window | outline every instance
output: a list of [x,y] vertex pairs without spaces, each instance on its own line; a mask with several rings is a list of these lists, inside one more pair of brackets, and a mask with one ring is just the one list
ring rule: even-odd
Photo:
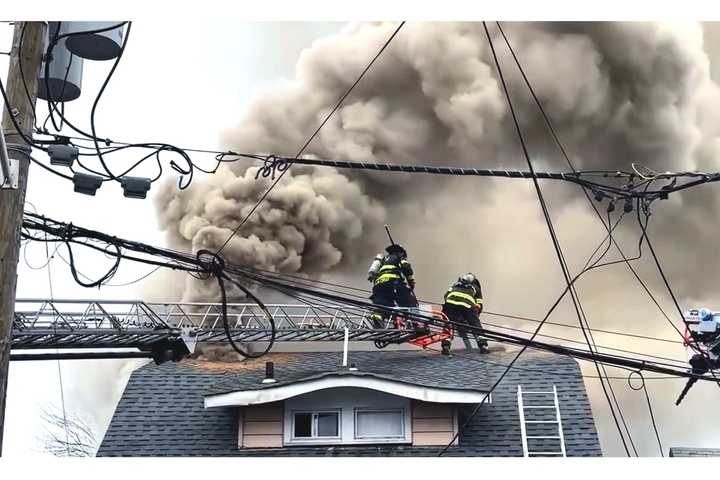
[[355,439],[405,439],[404,425],[405,414],[403,409],[389,410],[355,409]]
[[287,399],[284,404],[283,445],[346,445],[369,444],[412,444],[412,432],[411,405],[409,399],[363,388],[348,387],[319,390]]
[[306,440],[340,438],[340,411],[323,411],[321,412],[293,412],[292,438],[299,441]]

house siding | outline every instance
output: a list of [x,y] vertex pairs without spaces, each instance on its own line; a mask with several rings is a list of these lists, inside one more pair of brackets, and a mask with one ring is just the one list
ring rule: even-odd
[[281,403],[264,406],[246,407],[240,409],[239,422],[242,422],[242,427],[238,429],[242,434],[242,441],[237,445],[241,448],[278,448],[283,446],[283,408]]
[[455,422],[454,407],[446,404],[436,404],[425,402],[414,401],[412,404],[412,445],[420,446],[446,445],[453,440],[456,431]]

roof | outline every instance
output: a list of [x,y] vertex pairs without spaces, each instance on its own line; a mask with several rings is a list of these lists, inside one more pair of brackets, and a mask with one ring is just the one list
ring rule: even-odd
[[716,448],[699,448],[677,447],[672,447],[669,451],[669,457],[720,457],[720,449]]
[[[289,447],[277,449],[237,449],[238,408],[234,407],[203,408],[205,395],[243,389],[262,389],[266,361],[274,361],[276,384],[295,382],[338,370],[342,353],[325,353],[271,353],[259,359],[240,362],[218,362],[193,360],[157,365],[148,364],[133,373],[120,400],[98,452],[98,456],[223,456],[272,455],[301,456],[333,455],[372,456],[432,456],[438,454],[438,447],[382,446]],[[493,403],[483,406],[461,435],[459,445],[451,448],[446,455],[465,456],[522,456],[522,448],[517,400],[517,385],[521,383],[524,389],[550,389],[556,384],[560,401],[566,449],[569,456],[600,456],[601,452],[591,410],[578,364],[569,357],[527,350],[493,393]],[[485,390],[501,375],[516,351],[445,356],[433,351],[396,351],[350,352],[349,359],[360,371],[400,382],[457,389]],[[462,408],[460,421],[472,411],[473,404]]]
[[[262,383],[266,373],[262,367],[241,375],[225,376],[206,391],[205,407],[268,403],[324,388],[336,386],[352,386],[373,389],[420,400],[460,403],[480,402],[490,387],[483,364],[466,359],[464,361],[472,362],[472,368],[465,368],[448,375],[438,362],[456,361],[445,356],[432,355],[428,356],[407,355],[403,352],[383,352],[382,356],[374,352],[356,352],[352,354],[352,363],[357,369],[353,371],[341,366],[341,353],[306,353],[299,357],[281,357],[281,369],[275,371],[275,383]],[[268,358],[254,360],[253,365],[259,364],[264,365]]]

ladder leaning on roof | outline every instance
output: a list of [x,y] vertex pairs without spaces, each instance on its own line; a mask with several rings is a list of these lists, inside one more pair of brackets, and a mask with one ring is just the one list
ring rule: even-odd
[[[521,385],[518,385],[518,406],[521,429],[523,452],[525,457],[538,456],[559,456],[566,457],[566,453],[558,398],[556,386],[554,384],[551,391],[523,391]],[[528,425],[542,425],[540,424],[557,425],[557,435],[527,435]],[[558,450],[530,450],[528,446],[528,440],[555,440],[559,443]],[[527,410],[531,410],[537,412],[547,412],[552,409],[555,410],[555,420],[548,420],[546,415],[540,415],[540,419],[534,419]],[[553,405],[536,405],[529,399],[536,398],[548,398],[551,394],[553,398]],[[526,419],[526,412],[531,419]]]

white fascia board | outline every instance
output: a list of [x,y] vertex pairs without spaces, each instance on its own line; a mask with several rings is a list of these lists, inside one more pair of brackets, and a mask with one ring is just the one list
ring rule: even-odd
[[373,377],[362,376],[341,376],[337,377],[327,377],[304,382],[256,390],[246,390],[206,396],[204,400],[205,408],[228,406],[245,406],[276,402],[315,391],[332,388],[349,387],[365,388],[403,397],[422,401],[440,403],[481,403],[486,396],[491,400],[487,392],[448,389],[407,384]]

